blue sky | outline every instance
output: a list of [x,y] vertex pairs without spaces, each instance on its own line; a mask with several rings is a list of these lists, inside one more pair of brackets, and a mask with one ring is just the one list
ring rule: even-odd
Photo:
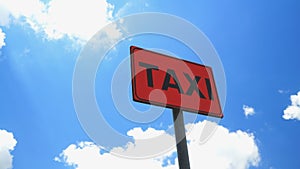
[[[161,142],[173,142],[171,110],[165,110],[157,119],[147,123],[137,123],[120,115],[113,103],[111,92],[111,82],[114,73],[123,59],[129,56],[129,45],[135,45],[149,49],[161,50],[178,57],[200,63],[202,62],[187,46],[171,38],[155,35],[140,35],[129,38],[116,45],[107,55],[105,60],[100,64],[95,81],[96,99],[105,119],[112,128],[129,140],[105,140],[112,143],[98,148],[80,124],[73,104],[72,87],[73,72],[80,53],[92,35],[109,23],[124,16],[141,12],[159,12],[171,14],[182,18],[193,24],[207,36],[214,46],[222,62],[226,79],[226,102],[223,108],[224,117],[219,123],[216,132],[209,142],[202,145],[196,143],[206,122],[206,117],[185,112],[186,126],[193,126],[189,139],[190,160],[194,168],[212,166],[219,169],[218,163],[225,168],[253,168],[268,169],[299,168],[300,149],[299,145],[300,117],[300,77],[298,79],[300,58],[300,25],[299,21],[300,11],[300,2],[295,0],[283,1],[239,1],[235,0],[225,1],[193,2],[169,1],[155,2],[149,1],[127,2],[95,0],[71,2],[66,0],[60,1],[56,0],[48,1],[31,0],[27,2],[9,1],[0,1],[0,147],[0,169],[5,169],[10,166],[10,159],[14,169],[23,168],[58,168],[56,169],[73,168],[81,169],[104,166],[110,164],[139,167],[146,165],[156,168],[177,168],[173,149],[153,159],[134,160],[114,156],[113,152],[118,153],[118,147],[127,152],[134,152],[146,146],[155,146],[155,144],[139,142],[143,137],[162,135]],[[147,110],[149,106],[129,101],[135,108],[141,111]],[[135,143],[136,147],[128,145],[124,148],[128,141]],[[204,157],[203,164],[197,162],[199,157]],[[217,164],[209,163],[213,157]],[[106,131],[98,131],[106,137]],[[113,32],[114,36],[119,36],[118,32]],[[247,117],[244,111],[251,112]],[[131,99],[131,92],[128,88],[128,93]],[[13,160],[8,154],[13,155]]]

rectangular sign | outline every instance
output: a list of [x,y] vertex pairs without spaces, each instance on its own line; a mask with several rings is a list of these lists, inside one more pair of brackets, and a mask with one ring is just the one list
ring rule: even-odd
[[133,100],[139,102],[161,106],[171,108],[176,108],[185,111],[193,112],[205,115],[222,118],[223,116],[212,71],[210,67],[179,59],[162,54],[140,48],[139,47],[131,46],[130,48],[131,66],[132,84]]

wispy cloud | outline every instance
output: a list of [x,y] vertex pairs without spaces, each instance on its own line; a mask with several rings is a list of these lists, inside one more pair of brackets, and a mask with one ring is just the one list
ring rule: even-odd
[[286,120],[297,119],[295,120],[300,120],[300,91],[295,95],[291,95],[290,97],[291,103],[292,104],[288,106],[284,111],[284,113],[282,117]]
[[146,1],[148,0],[141,0],[137,1],[132,1],[126,2],[116,13],[115,15],[118,19],[118,17],[122,17],[133,13],[140,12],[144,12],[148,10],[150,6],[150,4]]
[[289,90],[286,90],[280,89],[279,88],[278,93],[282,94],[286,94],[289,93]]

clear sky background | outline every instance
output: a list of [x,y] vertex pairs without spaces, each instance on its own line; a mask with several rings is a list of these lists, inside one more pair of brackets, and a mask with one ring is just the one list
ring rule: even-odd
[[[146,147],[156,147],[156,142],[141,143],[140,140],[158,136],[162,136],[161,142],[175,143],[172,127],[172,115],[170,110],[165,110],[159,118],[148,123],[136,123],[121,116],[114,106],[111,96],[110,81],[120,62],[129,55],[129,45],[135,45],[148,49],[160,49],[174,56],[201,63],[197,56],[181,43],[167,37],[152,35],[143,35],[124,40],[109,52],[99,68],[95,82],[96,86],[95,90],[98,103],[107,122],[118,132],[128,137],[127,143],[122,140],[109,140],[112,144],[99,147],[91,140],[80,125],[74,108],[72,94],[72,81],[76,60],[87,41],[99,30],[109,23],[121,17],[140,12],[160,12],[175,15],[192,23],[207,36],[214,46],[222,62],[226,77],[226,88],[227,92],[223,118],[220,122],[214,135],[204,144],[200,144],[198,139],[204,126],[208,123],[206,117],[193,115],[185,112],[186,127],[194,127],[188,136],[190,159],[192,168],[224,168],[295,169],[300,168],[300,135],[300,80],[299,76],[300,68],[300,2],[296,0],[262,1],[258,0],[196,1],[130,1],[126,2],[98,0],[52,0],[48,1],[32,0],[25,1],[11,0],[0,0],[0,169],[14,168],[47,169],[60,169],[69,168],[80,169],[125,167],[126,168],[177,168],[176,149],[175,147],[157,157],[139,160],[114,156],[113,151],[135,152]],[[147,110],[149,106],[131,102],[138,110]],[[106,139],[105,133],[102,139]]]

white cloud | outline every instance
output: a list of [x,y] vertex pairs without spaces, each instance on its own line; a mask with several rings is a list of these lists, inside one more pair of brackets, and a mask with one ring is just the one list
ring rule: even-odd
[[218,126],[215,132],[209,140],[203,144],[198,144],[199,136],[203,129],[206,124],[204,123],[213,123],[206,121],[204,122],[200,122],[196,124],[191,124],[194,128],[191,133],[186,138],[191,141],[189,145],[189,153],[191,164],[191,168],[207,168],[230,169],[246,169],[252,166],[258,166],[260,161],[260,157],[259,150],[255,142],[255,138],[253,134],[245,132],[240,130],[233,132],[231,132],[226,128],[222,126]]
[[149,139],[154,137],[158,137],[163,134],[166,133],[162,130],[157,130],[152,128],[148,128],[148,129],[144,131],[140,128],[134,128],[132,129],[127,132],[128,136],[131,136],[135,138],[136,139]]
[[173,150],[174,149],[174,145],[169,143],[171,143],[175,142],[174,137],[169,134],[165,133],[167,132],[163,130],[157,130],[152,128],[148,128],[148,129],[144,131],[140,128],[135,128],[128,131],[126,135],[133,137],[134,141],[134,143],[130,142],[126,145],[126,148],[122,147],[116,147],[111,150],[111,153],[116,154],[120,156],[133,158],[138,159],[142,159],[155,157],[160,156],[164,156],[168,155],[169,151]]
[[0,50],[4,45],[5,47],[5,40],[4,42],[5,38],[5,34],[0,27]]
[[29,26],[37,32],[43,32],[50,39],[59,39],[67,36],[72,39],[81,40],[85,41],[91,38],[96,32],[107,24],[113,19],[112,14],[114,6],[105,0],[52,0],[48,3],[44,3],[39,0],[29,0],[25,1],[13,0],[0,0],[0,25],[4,26],[8,26],[13,21],[23,24],[25,23],[31,25]]
[[251,116],[255,114],[255,112],[254,108],[246,105],[243,105],[244,114],[246,117]]
[[61,160],[67,164],[67,165],[72,166],[77,169],[87,169],[110,168],[121,168],[119,167],[135,169],[145,168],[150,168],[154,169],[157,168],[161,168],[161,164],[159,160],[153,159],[141,160],[137,160],[122,158],[112,155],[108,153],[101,154],[99,153],[101,149],[97,146],[94,144],[90,142],[82,142],[77,145],[72,144],[66,149],[62,152],[60,159],[56,158],[56,162]]
[[290,97],[291,103],[292,104],[288,106],[284,111],[284,113],[282,117],[287,120],[294,119],[300,120],[300,91],[296,94],[298,95],[291,95]]
[[6,1],[8,0],[0,0],[0,10],[1,8],[0,17],[0,26],[7,26],[16,19],[16,20],[20,19],[24,19],[26,23],[27,22],[37,16],[41,15],[43,11],[45,8],[45,4],[38,0],[25,0],[27,1],[12,0]]
[[[260,156],[258,148],[255,142],[255,138],[253,134],[241,131],[231,132],[227,129],[221,126],[217,126],[217,129],[213,136],[204,144],[199,144],[199,137],[206,123],[212,123],[207,121],[194,124],[187,124],[185,128],[194,127],[187,137],[191,168],[196,168],[241,169],[246,169],[252,166],[258,166],[260,160]],[[164,138],[172,138],[170,139],[161,140],[161,145],[165,141],[171,141],[175,144],[174,137],[163,131],[150,128],[144,131],[139,128],[135,128],[126,133],[131,135],[135,139],[135,143],[130,143],[125,147],[118,147],[106,153],[99,153],[101,148],[90,142],[82,142],[77,145],[73,144],[67,147],[59,156],[54,159],[57,161],[62,162],[77,169],[112,168],[120,168],[121,165],[124,168],[129,168],[136,169],[145,168],[161,169],[159,168],[170,169],[178,168],[177,159],[175,159],[175,164],[170,162],[172,155],[176,150],[175,146],[168,152],[163,155],[158,156],[154,158],[140,159],[122,158],[114,155],[110,152],[127,151],[131,151],[138,150],[141,146],[138,140],[142,138],[145,139],[149,139],[149,134],[154,137],[163,135]],[[149,148],[153,148],[157,146],[157,142],[152,142],[152,138],[147,144],[141,145]]]
[[10,153],[12,150],[13,152],[15,145],[16,147],[17,142],[14,138],[13,134],[4,130],[0,130],[0,169],[11,169],[12,167],[12,163],[13,157]]

